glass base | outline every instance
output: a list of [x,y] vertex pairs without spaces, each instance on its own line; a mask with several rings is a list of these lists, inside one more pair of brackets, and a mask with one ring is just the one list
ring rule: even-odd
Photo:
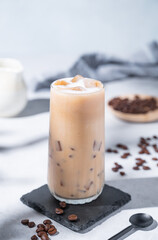
[[96,195],[90,196],[92,197],[77,199],[71,199],[63,198],[59,196],[54,193],[51,193],[56,199],[60,201],[64,201],[69,204],[83,204],[88,203],[98,198],[98,196],[102,193],[103,187],[100,192]]

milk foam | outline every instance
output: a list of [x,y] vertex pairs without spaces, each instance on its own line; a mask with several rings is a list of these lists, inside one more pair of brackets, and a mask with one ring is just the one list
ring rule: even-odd
[[[103,86],[101,82],[93,79],[88,78],[84,78],[82,77],[80,78],[76,82],[72,82],[72,79],[74,78],[65,78],[57,80],[52,84],[53,88],[55,88],[61,91],[62,92],[77,94],[93,93],[99,91],[103,88]],[[67,83],[67,85],[56,85],[58,81],[63,81]],[[90,82],[93,86],[86,87],[85,84],[86,81],[90,81]],[[76,88],[78,87],[82,89],[80,90],[73,89],[71,88]],[[99,86],[95,86],[95,85],[96,82],[99,83]]]

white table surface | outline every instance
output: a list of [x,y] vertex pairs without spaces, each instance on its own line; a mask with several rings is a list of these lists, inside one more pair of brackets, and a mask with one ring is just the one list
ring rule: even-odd
[[[0,210],[1,217],[0,230],[0,239],[7,240],[21,240],[30,239],[35,230],[26,228],[20,224],[21,218],[28,218],[38,223],[42,221],[45,217],[24,205],[19,200],[22,195],[46,183],[47,169],[48,136],[49,116],[49,112],[44,112],[29,116],[4,119],[0,118],[0,146],[17,146],[30,141],[38,139],[42,141],[27,146],[13,149],[9,151],[0,151]],[[151,168],[151,171],[133,171],[132,167],[134,163],[134,158],[137,157],[138,148],[136,144],[140,136],[149,137],[158,134],[158,123],[140,124],[135,124],[123,122],[113,117],[106,107],[106,148],[113,147],[119,142],[127,144],[130,148],[132,155],[127,161],[120,158],[120,154],[106,154],[105,163],[106,181],[114,181],[123,183],[126,187],[127,180],[135,178],[146,178],[155,179],[158,175],[158,168],[155,167],[156,163],[151,160],[151,156],[144,157],[148,162]],[[158,206],[151,203],[144,209],[131,209],[121,210],[111,217],[102,222],[92,230],[83,234],[76,233],[64,227],[57,223],[54,223],[60,233],[53,238],[62,240],[71,239],[107,239],[128,225],[128,217],[135,212],[145,212],[150,213],[158,222]],[[119,94],[134,93],[142,93],[158,95],[158,81],[132,79],[134,80],[111,83],[106,86],[106,101],[110,98]],[[128,236],[127,239],[142,240],[156,240],[158,237],[158,228],[151,231],[138,231]],[[44,104],[36,102],[36,113],[41,111],[48,110],[49,93],[39,93],[35,94],[29,93],[29,99],[44,99]],[[124,167],[127,176],[122,177],[117,173],[113,173],[111,169],[115,161],[121,163]],[[153,186],[153,190],[158,186]],[[140,208],[144,205],[139,204]],[[30,108],[32,112],[35,110]],[[156,156],[153,151],[153,156]],[[145,197],[150,199],[150,196]]]

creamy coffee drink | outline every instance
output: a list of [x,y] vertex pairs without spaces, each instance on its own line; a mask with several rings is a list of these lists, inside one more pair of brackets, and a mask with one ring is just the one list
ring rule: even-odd
[[101,192],[104,184],[104,154],[105,152],[104,141],[104,89],[101,82],[93,79],[84,78],[78,75],[73,78],[68,78],[57,80],[51,85],[50,108],[50,124],[49,147],[48,181],[49,188],[54,197],[59,200],[74,204],[89,202],[97,198]]

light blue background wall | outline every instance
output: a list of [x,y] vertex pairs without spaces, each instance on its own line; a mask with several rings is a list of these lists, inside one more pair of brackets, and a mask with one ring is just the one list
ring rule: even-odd
[[91,52],[98,51],[110,53],[117,55],[126,56],[145,46],[149,42],[154,39],[158,39],[158,0],[0,0],[0,56],[27,55],[39,55],[63,54],[67,55],[80,54],[84,52]]

